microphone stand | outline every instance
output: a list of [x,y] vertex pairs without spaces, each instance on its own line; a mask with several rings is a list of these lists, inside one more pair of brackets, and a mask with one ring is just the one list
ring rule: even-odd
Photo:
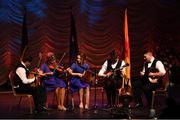
[[97,94],[96,95],[97,91],[97,82],[98,84],[97,75],[97,70],[95,68],[95,84],[94,88],[95,86],[94,97],[94,113],[98,113],[97,108],[96,102]]
[[[97,75],[97,71],[95,68],[94,73],[94,78],[95,76],[94,80],[95,78],[94,91],[94,107],[91,109],[86,111],[86,109],[84,112],[92,111],[92,109],[94,114],[98,114],[98,112],[100,109],[99,110],[96,102],[97,102],[97,86],[98,82]],[[104,111],[109,112],[107,110],[102,110],[100,111]]]

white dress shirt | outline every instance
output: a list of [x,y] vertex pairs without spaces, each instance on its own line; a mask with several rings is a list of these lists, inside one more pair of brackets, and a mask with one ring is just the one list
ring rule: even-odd
[[[102,66],[102,67],[99,72],[98,75],[99,76],[106,77],[106,74],[104,74],[107,70],[108,61],[106,60]],[[116,68],[118,61],[117,59],[115,63],[111,65],[113,69]],[[122,63],[120,67],[121,70],[122,66],[126,65],[125,64],[125,61],[122,61]],[[125,73],[125,68],[123,68],[122,71],[122,73]]]
[[[156,63],[156,64],[155,68],[159,70],[160,76],[161,76],[165,75],[166,71],[164,67],[164,66],[161,61],[158,60]],[[151,67],[152,64],[155,58],[153,56],[152,59],[151,59],[149,64],[148,62],[148,68]],[[143,71],[141,72],[145,73],[145,66],[143,66]]]
[[[26,75],[26,71],[23,67],[19,67],[16,69],[16,73],[20,78],[24,84],[28,84],[34,82],[35,81],[35,77],[31,79],[28,79]],[[26,67],[24,63],[22,61],[21,63]]]

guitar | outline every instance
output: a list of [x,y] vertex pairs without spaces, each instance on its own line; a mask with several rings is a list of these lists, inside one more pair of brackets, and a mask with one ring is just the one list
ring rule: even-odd
[[[105,72],[105,74],[109,76],[106,77],[109,78],[114,79],[117,75],[116,71],[117,72],[118,71],[122,71],[123,68],[124,70],[124,68],[129,66],[129,63],[127,63],[121,67],[115,69]],[[123,77],[123,76],[122,75],[122,77]]]
[[158,76],[149,76],[149,73],[155,73],[159,72],[159,70],[155,68],[151,67],[149,68],[147,69],[149,69],[148,74],[148,78],[149,82],[154,83],[158,83],[158,80],[162,77]]
[[120,89],[119,90],[119,95],[122,96],[127,97],[128,96],[132,96],[132,88],[133,87],[129,86],[129,83],[130,79],[126,77],[128,76],[124,75],[122,82],[122,85]]

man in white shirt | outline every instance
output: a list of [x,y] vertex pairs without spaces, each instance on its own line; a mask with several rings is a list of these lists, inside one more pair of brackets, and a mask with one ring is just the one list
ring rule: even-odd
[[115,105],[116,95],[117,89],[121,88],[122,84],[122,76],[123,76],[125,72],[125,68],[124,70],[123,67],[125,64],[124,60],[122,60],[122,57],[120,52],[117,48],[116,50],[113,50],[110,54],[110,58],[104,62],[104,63],[98,74],[98,76],[103,77],[104,77],[105,80],[104,85],[104,90],[105,88],[108,103],[106,107],[114,107]]
[[138,80],[133,83],[134,95],[135,100],[136,104],[135,106],[136,108],[143,107],[143,105],[141,97],[142,91],[145,93],[145,96],[148,102],[149,107],[151,105],[152,97],[152,91],[153,91],[160,87],[162,83],[162,76],[164,76],[166,72],[163,63],[161,61],[154,58],[153,53],[153,52],[149,50],[145,52],[144,57],[145,62],[143,68],[143,69],[140,73],[140,75],[142,79],[140,80]]
[[29,73],[29,72],[28,68],[32,61],[32,57],[30,56],[26,57],[25,56],[21,62],[20,60],[20,62],[17,66],[15,71],[15,75],[14,86],[16,92],[19,93],[24,93],[31,94],[33,97],[35,108],[34,112],[37,113],[43,112],[43,111],[47,110],[45,106],[46,101],[47,97],[45,88],[41,85],[35,86],[33,86],[34,82],[36,82],[36,78],[35,77],[29,78],[28,79]]

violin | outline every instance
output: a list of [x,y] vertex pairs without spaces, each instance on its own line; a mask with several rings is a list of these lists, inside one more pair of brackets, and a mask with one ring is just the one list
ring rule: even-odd
[[56,70],[61,73],[64,72],[64,67],[63,66],[53,65],[49,65],[48,67],[53,70],[55,71]]
[[30,71],[28,76],[28,80],[29,79],[35,78],[35,81],[30,85],[33,87],[35,87],[41,85],[40,78],[40,77],[44,76],[41,70],[40,72],[38,69],[33,69],[35,70]]
[[59,66],[66,53],[64,53],[60,60],[59,61],[59,62],[56,61],[56,57],[54,56],[53,55],[54,58],[48,66],[49,68],[53,70],[53,74],[56,70],[61,73],[65,71],[64,67],[63,66]]
[[36,77],[41,77],[46,75],[44,74],[42,74],[44,73],[36,68],[35,69],[29,72],[28,78],[30,79]]
[[31,71],[29,71],[28,79],[36,78],[35,79],[35,81],[30,85],[33,87],[35,87],[41,85],[41,80],[39,78],[43,76],[44,76],[43,72],[38,69],[39,68],[42,57],[42,55],[43,54],[39,53],[39,60],[37,66],[37,68],[35,68]]

